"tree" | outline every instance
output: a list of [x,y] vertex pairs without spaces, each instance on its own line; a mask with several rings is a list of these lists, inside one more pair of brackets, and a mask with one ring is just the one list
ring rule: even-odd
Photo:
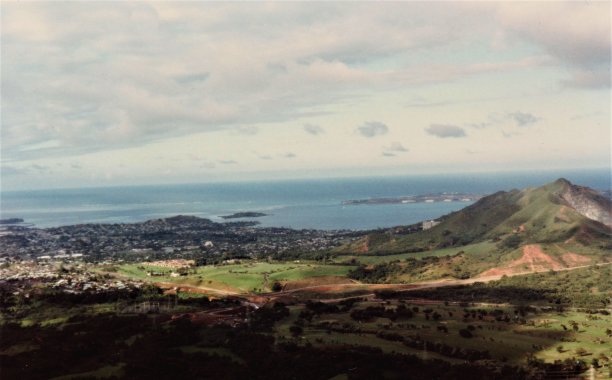
[[559,353],[563,353],[564,351],[564,346],[562,345],[558,345],[556,348],[557,352]]
[[579,356],[583,356],[587,354],[588,353],[587,350],[582,347],[579,347],[575,349],[575,353]]
[[504,239],[501,243],[501,248],[515,249],[518,248],[522,241],[521,237],[518,235],[512,235]]
[[274,282],[271,287],[272,291],[274,292],[278,292],[282,290],[282,284],[278,281],[274,281]]
[[297,337],[303,333],[303,328],[297,325],[292,325],[289,330],[293,337]]

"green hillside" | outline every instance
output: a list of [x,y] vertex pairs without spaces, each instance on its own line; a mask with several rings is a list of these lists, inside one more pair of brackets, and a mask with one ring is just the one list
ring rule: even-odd
[[[582,212],[595,215],[606,221],[610,212],[610,201],[598,195],[592,190],[573,185],[564,178],[541,187],[494,193],[463,209],[439,218],[440,224],[430,229],[410,234],[399,234],[392,230],[375,233],[336,250],[339,261],[351,260],[370,265],[433,257],[430,267],[422,264],[416,277],[414,271],[394,275],[393,279],[409,280],[448,277],[458,273],[463,276],[506,274],[552,269],[556,270],[608,261],[610,257],[612,230],[609,226],[585,216]],[[493,268],[501,269],[489,271]]]

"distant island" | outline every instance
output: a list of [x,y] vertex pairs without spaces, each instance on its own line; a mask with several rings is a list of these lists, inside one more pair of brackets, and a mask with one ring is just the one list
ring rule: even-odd
[[435,193],[411,196],[390,197],[380,198],[359,199],[355,200],[347,200],[342,202],[343,205],[377,204],[418,203],[449,202],[473,202],[481,199],[484,195],[480,194],[460,193],[452,192],[454,193]]
[[266,216],[269,215],[264,213],[258,212],[238,212],[230,215],[220,216],[221,218],[226,219],[248,218],[253,218]]
[[16,224],[23,223],[24,221],[23,219],[19,218],[7,218],[5,219],[0,219],[0,225],[12,224]]

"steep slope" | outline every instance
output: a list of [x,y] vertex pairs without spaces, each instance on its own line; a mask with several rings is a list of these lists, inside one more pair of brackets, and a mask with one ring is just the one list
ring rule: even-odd
[[589,188],[575,185],[564,179],[560,179],[557,186],[562,187],[557,194],[561,200],[565,202],[567,205],[586,217],[604,224],[609,227],[612,227],[612,201],[609,199]]
[[517,189],[509,192],[499,192],[483,198],[474,204],[461,210],[442,217],[440,224],[430,229],[406,235],[396,234],[395,229],[371,234],[363,239],[341,248],[342,252],[350,252],[374,254],[382,254],[406,252],[419,252],[433,249],[464,245],[481,240],[494,229],[520,210],[518,203],[520,193]]
[[[430,229],[406,235],[401,235],[392,230],[377,233],[339,249],[338,254],[369,255],[385,255],[407,253],[419,252],[418,257],[425,257],[429,254],[442,257],[429,268],[420,268],[420,273],[433,273],[440,276],[440,267],[446,265],[441,252],[448,256],[448,267],[465,276],[467,272],[472,277],[478,274],[511,273],[561,269],[574,266],[585,265],[609,260],[612,247],[611,201],[588,188],[574,185],[563,178],[541,187],[495,193],[483,198],[469,207],[442,217],[440,224]],[[471,248],[487,243],[491,248],[485,251]]]

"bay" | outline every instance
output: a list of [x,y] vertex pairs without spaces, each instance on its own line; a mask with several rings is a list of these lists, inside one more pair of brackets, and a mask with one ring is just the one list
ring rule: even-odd
[[350,229],[357,230],[381,228],[410,224],[429,219],[433,219],[471,204],[471,202],[446,202],[395,204],[342,205],[345,200],[404,196],[448,192],[488,194],[501,190],[539,186],[564,176],[574,183],[601,190],[610,189],[610,172],[606,169],[581,170],[532,171],[528,172],[399,176],[239,182],[173,185],[159,185],[0,192],[0,218],[19,217],[39,228],[86,223],[129,223],[177,215],[193,215],[223,222],[221,216],[244,211],[255,211],[269,214],[263,217],[237,220],[258,220],[261,226],[324,229]]

